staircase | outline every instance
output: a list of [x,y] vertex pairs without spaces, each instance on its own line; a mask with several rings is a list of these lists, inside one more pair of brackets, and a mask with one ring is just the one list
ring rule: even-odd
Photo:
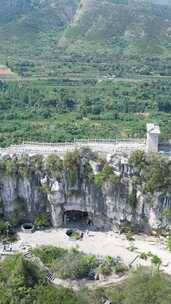
[[30,249],[29,249],[23,253],[23,255],[25,259],[29,259],[30,261],[34,263],[36,262],[36,263],[45,274],[47,279],[49,282],[53,282],[55,279],[54,274],[50,271],[48,267],[43,264],[40,258],[36,257],[32,254],[32,250]]

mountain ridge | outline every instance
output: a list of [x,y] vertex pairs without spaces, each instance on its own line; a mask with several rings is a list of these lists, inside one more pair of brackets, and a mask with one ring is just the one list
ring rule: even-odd
[[167,41],[170,50],[170,45],[171,13],[171,9],[164,6],[149,4],[151,3],[132,1],[127,3],[123,2],[119,4],[113,1],[84,0],[77,11],[72,23],[65,33],[64,32],[65,41],[73,40],[77,41],[77,39],[86,40],[101,41],[108,44],[113,48],[115,48],[115,40],[116,38],[125,44],[125,49],[139,44],[138,51],[146,44],[149,52],[154,48],[155,48],[151,53],[163,53],[167,46]]
[[[108,62],[119,61],[128,63],[134,57],[133,61],[139,62],[142,58],[150,58],[154,57],[163,58],[169,57],[171,52],[171,7],[164,5],[151,3],[151,1],[125,0],[52,0],[14,0],[11,7],[9,0],[1,0],[0,15],[0,63],[4,65],[7,61],[13,70],[24,75],[38,75],[41,68],[41,75],[54,75],[57,66],[65,64],[75,61],[84,62],[95,61],[99,57],[101,62]],[[27,66],[28,73],[25,72],[25,68],[17,66],[30,61],[37,67],[34,70]],[[79,67],[74,65],[71,69],[75,72]],[[42,65],[38,64],[41,59]]]

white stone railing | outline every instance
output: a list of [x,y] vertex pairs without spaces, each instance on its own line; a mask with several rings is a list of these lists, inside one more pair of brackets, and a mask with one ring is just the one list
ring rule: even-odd
[[79,139],[75,140],[72,142],[60,142],[56,143],[40,142],[31,142],[27,141],[22,143],[22,145],[30,145],[47,146],[53,146],[51,147],[58,146],[63,146],[70,145],[68,146],[83,144],[103,144],[110,144],[126,143],[145,143],[145,139],[135,139],[131,138],[129,139],[93,139]]
[[30,154],[28,155],[38,154],[47,155],[53,153],[63,156],[67,151],[72,151],[77,148],[78,149],[82,147],[89,147],[92,151],[106,155],[116,153],[116,152],[120,153],[124,152],[128,154],[134,151],[139,149],[141,150],[145,150],[145,144],[143,140],[125,140],[121,141],[105,140],[79,140],[79,141],[59,143],[47,143],[29,142],[25,142],[20,145],[12,145],[9,147],[0,150],[0,154],[7,154],[11,155],[18,154]]

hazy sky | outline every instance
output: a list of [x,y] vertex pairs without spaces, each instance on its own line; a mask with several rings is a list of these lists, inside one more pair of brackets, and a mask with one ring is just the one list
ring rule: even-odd
[[171,0],[150,0],[153,1],[154,3],[161,4],[170,4],[171,6]]

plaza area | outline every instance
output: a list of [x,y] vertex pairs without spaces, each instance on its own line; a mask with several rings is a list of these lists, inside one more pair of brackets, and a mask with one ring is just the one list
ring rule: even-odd
[[162,237],[156,237],[144,235],[134,235],[134,241],[128,241],[124,235],[112,231],[106,232],[98,232],[94,231],[84,232],[83,237],[79,240],[74,240],[69,238],[66,234],[66,229],[52,229],[50,230],[40,231],[36,231],[32,233],[27,233],[19,232],[18,235],[19,239],[15,245],[15,250],[23,251],[24,250],[31,247],[33,248],[38,246],[47,245],[51,245],[55,246],[69,249],[74,247],[85,253],[89,254],[93,254],[97,256],[111,256],[115,257],[119,256],[123,261],[126,265],[130,265],[132,262],[132,266],[140,265],[144,265],[148,266],[151,265],[150,259],[144,260],[140,258],[135,258],[142,252],[146,253],[150,252],[154,255],[157,255],[162,260],[161,269],[171,275],[171,252],[167,249],[166,244],[166,239]]

